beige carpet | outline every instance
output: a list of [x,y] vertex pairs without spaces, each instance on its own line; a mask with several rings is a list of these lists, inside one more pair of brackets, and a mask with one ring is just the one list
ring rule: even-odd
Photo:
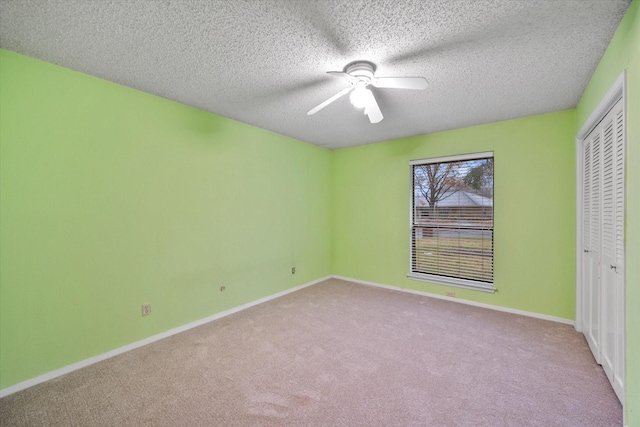
[[5,426],[482,426],[622,426],[622,409],[601,368],[594,361],[583,338],[571,326],[336,280],[330,280],[83,369],[0,400],[0,425]]

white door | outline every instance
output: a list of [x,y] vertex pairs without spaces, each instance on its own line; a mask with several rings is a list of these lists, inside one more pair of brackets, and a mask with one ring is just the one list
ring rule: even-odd
[[582,239],[582,247],[580,252],[581,260],[581,276],[583,284],[583,289],[582,298],[579,302],[582,315],[582,329],[594,355],[598,353],[591,329],[593,322],[590,309],[591,305],[591,288],[592,282],[591,278],[592,268],[592,258],[590,254],[591,246],[591,173],[591,138],[587,138],[584,142],[582,149],[583,179],[582,186],[582,207],[581,205],[582,219],[581,231]]
[[615,184],[615,236],[615,306],[616,328],[614,336],[616,352],[613,376],[613,387],[621,402],[625,402],[625,381],[626,349],[625,345],[626,331],[626,316],[625,261],[624,238],[625,234],[624,223],[626,197],[625,188],[625,165],[626,161],[625,148],[625,134],[626,126],[624,112],[622,108],[622,101],[619,101],[620,109],[616,114],[616,128],[615,151],[616,155]]
[[585,273],[583,277],[585,302],[584,312],[585,316],[585,336],[597,362],[600,363],[601,346],[600,323],[601,287],[600,278],[601,274],[600,253],[600,214],[601,196],[600,187],[601,183],[600,152],[601,145],[600,128],[596,127],[587,139],[584,149],[584,156],[590,159],[589,168],[584,170],[584,184],[589,183],[589,196],[584,198],[589,201],[584,207],[584,229],[588,234],[583,239],[587,244],[583,253],[583,266]]
[[622,400],[624,369],[624,290],[623,281],[624,259],[623,252],[624,174],[624,156],[623,133],[624,129],[622,103],[618,102],[603,120],[602,167],[602,242],[602,332],[601,363],[618,396]]
[[596,359],[603,367],[619,399],[624,402],[624,339],[625,335],[624,314],[624,165],[624,118],[622,101],[618,101],[603,119],[585,139],[582,148],[583,177],[582,182],[582,267],[583,299],[582,303],[583,329],[588,343]]

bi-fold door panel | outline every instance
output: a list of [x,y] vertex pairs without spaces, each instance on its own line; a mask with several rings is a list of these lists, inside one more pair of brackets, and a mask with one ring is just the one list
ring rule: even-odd
[[583,318],[584,332],[590,347],[597,361],[601,363],[619,398],[623,401],[624,389],[624,230],[624,119],[622,101],[615,105],[584,141],[582,148],[583,177],[582,184],[582,244]]
[[586,246],[584,252],[583,266],[585,270],[584,280],[585,288],[584,312],[586,317],[585,326],[585,334],[588,343],[598,363],[600,363],[601,346],[600,315],[600,298],[601,290],[600,286],[601,268],[600,257],[601,235],[601,214],[600,210],[601,202],[601,134],[599,126],[588,137],[584,150],[585,155],[590,159],[589,168],[585,170],[584,181],[590,184],[588,189],[589,193],[587,197],[588,203],[584,205],[585,238]]

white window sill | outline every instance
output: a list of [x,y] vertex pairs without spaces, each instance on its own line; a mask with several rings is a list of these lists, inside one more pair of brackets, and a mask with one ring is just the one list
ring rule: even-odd
[[421,273],[410,273],[407,275],[408,279],[443,285],[451,286],[468,289],[491,293],[496,292],[496,288],[490,283],[474,281],[470,280],[433,275]]

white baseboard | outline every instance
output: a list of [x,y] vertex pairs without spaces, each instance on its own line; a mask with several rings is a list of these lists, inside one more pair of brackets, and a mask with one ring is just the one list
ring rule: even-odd
[[331,276],[327,276],[286,290],[239,306],[190,323],[121,347],[111,350],[107,352],[66,366],[8,387],[0,390],[0,398],[4,397],[25,389],[61,376],[74,371],[132,350],[199,326],[263,303],[316,284],[331,278]]
[[520,310],[498,306],[451,297],[405,288],[398,287],[346,277],[333,275],[332,278],[348,281],[361,284],[383,288],[393,290],[435,298],[489,309],[541,319],[557,322],[574,326],[574,320]]
[[446,300],[469,305],[531,317],[572,325],[575,323],[571,320],[558,317],[508,308],[435,294],[351,278],[342,276],[333,275],[321,278],[239,306],[190,323],[164,332],[87,359],[66,366],[8,387],[0,390],[0,398],[4,397],[33,386],[118,355],[213,321],[257,305],[280,297],[296,291],[316,284],[331,278],[339,279],[356,283]]

